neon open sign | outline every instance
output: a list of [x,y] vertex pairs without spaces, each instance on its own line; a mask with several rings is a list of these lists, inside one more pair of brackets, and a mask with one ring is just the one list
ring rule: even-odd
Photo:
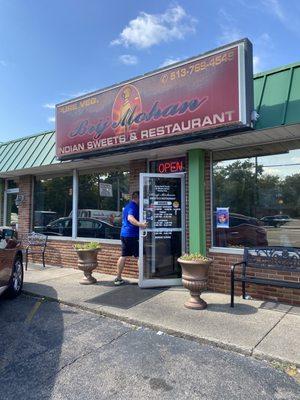
[[184,172],[185,170],[185,157],[179,157],[181,158],[176,158],[168,159],[157,161],[152,161],[151,164],[151,170],[152,172],[161,173],[173,173]]

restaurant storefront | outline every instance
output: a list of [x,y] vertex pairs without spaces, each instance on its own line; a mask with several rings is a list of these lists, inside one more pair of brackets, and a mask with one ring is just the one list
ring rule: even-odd
[[[46,132],[0,145],[0,206],[1,224],[17,226],[20,237],[33,230],[49,235],[45,263],[67,267],[76,267],[77,258],[72,246],[79,241],[100,241],[103,249],[98,256],[98,271],[114,275],[120,251],[119,239],[122,209],[135,189],[140,191],[140,219],[148,221],[148,228],[140,232],[140,261],[133,259],[126,265],[124,276],[138,277],[141,287],[180,285],[181,271],[176,259],[185,251],[205,253],[214,258],[209,277],[209,289],[228,294],[230,287],[230,265],[241,260],[244,246],[300,246],[300,63],[252,76],[252,50],[250,41],[242,40],[195,58],[56,106],[56,132]],[[292,304],[300,304],[300,292],[290,289],[249,286],[248,291],[253,297],[283,301]],[[299,272],[289,276],[290,280],[300,281]],[[220,224],[219,215],[225,216],[226,223]]]

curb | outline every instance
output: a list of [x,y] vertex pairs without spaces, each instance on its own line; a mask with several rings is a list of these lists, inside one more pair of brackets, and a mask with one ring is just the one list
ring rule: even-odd
[[212,339],[204,338],[167,328],[164,327],[158,324],[154,324],[146,322],[142,322],[136,319],[124,316],[117,315],[108,311],[102,310],[98,310],[77,304],[62,300],[62,299],[45,296],[31,292],[26,290],[22,290],[22,293],[33,297],[42,298],[47,301],[57,302],[57,303],[71,307],[94,314],[116,320],[138,327],[148,328],[155,331],[159,331],[172,336],[196,342],[200,344],[208,345],[214,347],[233,352],[259,360],[291,364],[300,367],[300,363],[296,363],[290,360],[279,357],[271,356],[265,353],[256,351],[255,347],[250,349]]

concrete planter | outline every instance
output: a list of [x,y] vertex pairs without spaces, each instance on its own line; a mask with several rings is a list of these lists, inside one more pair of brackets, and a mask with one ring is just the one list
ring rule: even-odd
[[82,284],[87,285],[96,283],[97,281],[92,275],[93,270],[97,267],[97,255],[99,250],[100,252],[100,249],[80,250],[75,249],[76,252],[78,256],[78,268],[83,271],[84,275],[83,279],[78,283]]
[[213,260],[213,259],[192,261],[186,260],[179,258],[178,261],[182,268],[182,282],[184,287],[190,291],[190,299],[185,303],[185,307],[191,309],[202,310],[206,308],[207,304],[200,296],[203,290],[206,290],[207,286],[208,274],[208,270]]

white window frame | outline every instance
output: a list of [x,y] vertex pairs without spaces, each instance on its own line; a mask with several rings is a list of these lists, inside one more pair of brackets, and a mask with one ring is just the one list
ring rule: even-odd
[[3,209],[3,225],[6,226],[7,224],[7,208],[8,200],[7,196],[10,194],[15,194],[19,193],[19,188],[13,188],[9,189],[8,187],[8,183],[9,179],[5,179],[4,186],[4,190]]

